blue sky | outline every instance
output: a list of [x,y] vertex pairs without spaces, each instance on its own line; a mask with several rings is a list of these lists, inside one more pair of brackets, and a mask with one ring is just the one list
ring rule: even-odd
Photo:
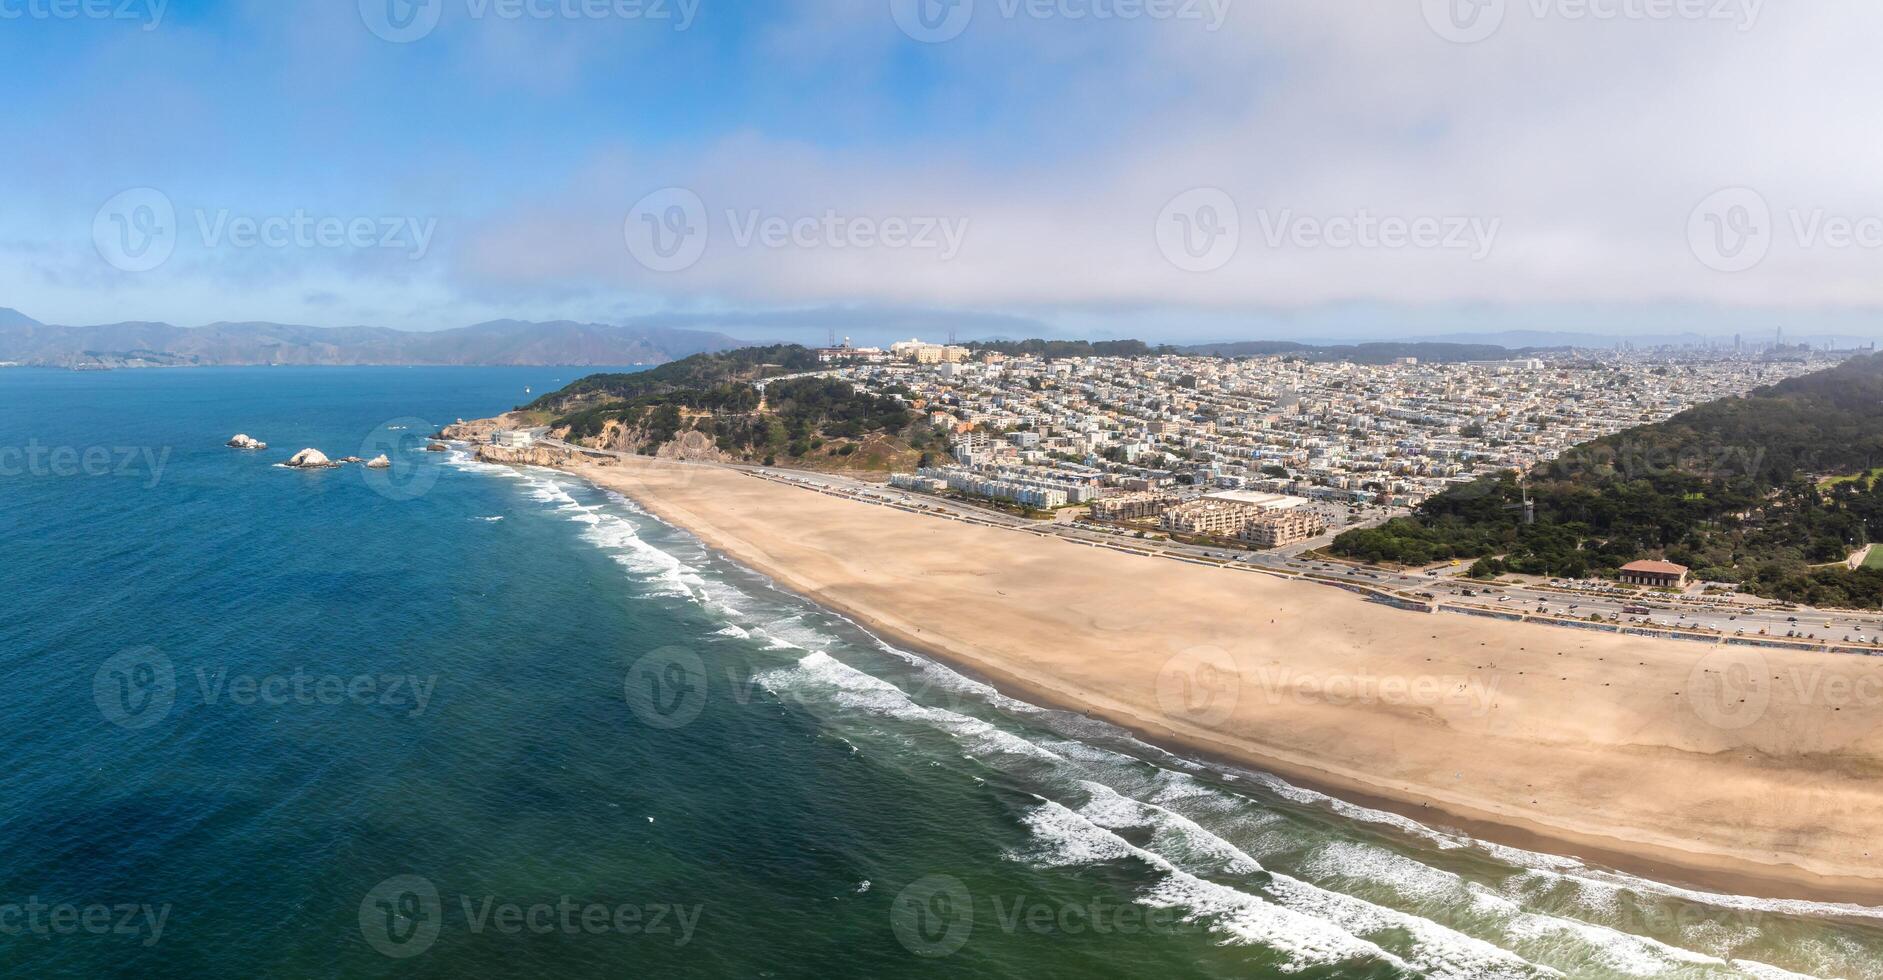
[[1478,0],[1487,15],[1462,25],[1446,0],[1254,3],[1231,0],[955,0],[911,21],[930,0],[322,0],[0,0],[0,136],[0,302],[48,322],[271,320],[431,329],[498,317],[718,324],[743,335],[821,338],[825,328],[874,338],[917,330],[1205,339],[1403,336],[1514,329],[1636,334],[1678,331],[1876,334],[1883,266],[1878,67],[1863,44],[1881,17],[1858,0],[1832,0],[1797,10],[1745,0],[1656,15],[1638,2],[1594,0],[1602,19],[1550,0]]

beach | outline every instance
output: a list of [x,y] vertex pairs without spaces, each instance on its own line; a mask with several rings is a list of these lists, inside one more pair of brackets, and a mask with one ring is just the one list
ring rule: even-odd
[[570,464],[567,471],[621,494],[780,585],[1027,700],[1088,713],[1171,749],[1245,765],[1487,839],[1586,859],[1659,880],[1725,893],[1877,904],[1883,895],[1883,779],[1883,659],[1658,639],[1394,609],[1333,588],[1140,556],[840,499],[714,466],[626,458],[615,465]]

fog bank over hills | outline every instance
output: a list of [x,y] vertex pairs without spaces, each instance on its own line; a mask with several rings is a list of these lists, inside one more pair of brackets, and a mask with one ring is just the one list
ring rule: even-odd
[[440,331],[411,332],[379,327],[319,327],[262,322],[216,323],[194,328],[156,322],[131,322],[86,326],[46,325],[12,309],[0,308],[0,361],[71,368],[266,365],[544,365],[611,366],[663,363],[694,354],[736,348],[743,342],[720,332],[560,321],[540,322],[500,320]]

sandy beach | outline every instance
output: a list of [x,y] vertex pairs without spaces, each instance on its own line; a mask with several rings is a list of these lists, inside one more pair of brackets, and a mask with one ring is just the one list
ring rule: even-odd
[[1883,889],[1883,659],[1675,641],[1388,608],[1336,589],[1263,575],[1202,567],[901,512],[762,480],[730,469],[636,459],[606,466],[575,464],[568,471],[621,493],[783,586],[867,624],[887,638],[972,671],[1029,700],[1092,713],[1169,748],[1220,757],[1489,839],[1591,860],[1664,881],[1731,893],[1879,904]]

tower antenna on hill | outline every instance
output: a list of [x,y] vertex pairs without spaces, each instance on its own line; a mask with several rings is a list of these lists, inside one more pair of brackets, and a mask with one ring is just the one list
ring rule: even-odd
[[1522,504],[1508,504],[1503,507],[1507,510],[1521,509],[1523,526],[1535,525],[1535,508],[1533,499],[1528,495],[1527,480],[1527,474],[1519,473],[1519,482]]

